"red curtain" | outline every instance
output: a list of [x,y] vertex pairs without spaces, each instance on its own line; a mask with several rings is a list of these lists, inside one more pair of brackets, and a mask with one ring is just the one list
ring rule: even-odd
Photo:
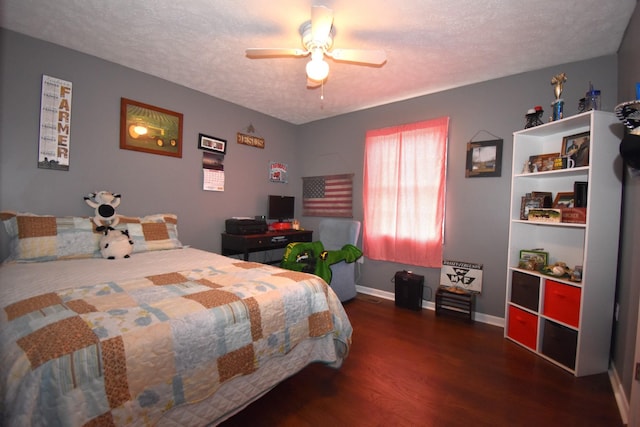
[[442,263],[443,227],[444,222],[446,179],[446,160],[449,117],[436,119],[394,127],[370,131],[366,134],[363,195],[364,205],[363,245],[364,255],[368,258],[426,267],[440,268]]

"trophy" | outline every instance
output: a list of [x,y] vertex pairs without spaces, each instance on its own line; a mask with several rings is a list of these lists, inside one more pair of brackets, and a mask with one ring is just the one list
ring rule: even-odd
[[566,73],[561,73],[556,75],[551,79],[551,83],[554,87],[555,101],[551,104],[552,110],[552,116],[551,121],[555,121],[563,118],[563,112],[564,100],[560,97],[562,93],[563,88],[563,84],[567,81]]

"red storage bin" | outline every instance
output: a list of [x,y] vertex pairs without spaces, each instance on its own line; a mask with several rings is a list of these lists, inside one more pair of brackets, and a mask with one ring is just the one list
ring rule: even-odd
[[544,305],[543,315],[552,318],[577,328],[579,325],[581,288],[561,283],[551,280],[546,280],[545,286]]
[[509,310],[509,315],[507,335],[511,338],[530,348],[535,351],[536,349],[538,330],[538,320],[537,316],[510,305]]

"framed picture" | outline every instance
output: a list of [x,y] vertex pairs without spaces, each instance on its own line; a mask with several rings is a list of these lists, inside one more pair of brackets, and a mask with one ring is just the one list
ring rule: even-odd
[[544,199],[544,203],[542,207],[545,208],[552,208],[553,204],[553,197],[551,192],[532,191],[531,194],[532,197],[543,197]]
[[575,163],[574,167],[589,166],[590,131],[585,132],[569,136],[563,138],[561,152],[562,156],[567,156],[573,159]]
[[575,197],[573,192],[559,192],[556,196],[553,203],[553,208],[573,208],[575,205]]
[[204,150],[224,154],[226,153],[227,141],[222,139],[200,133],[198,140],[198,148]]
[[467,143],[467,153],[465,177],[501,177],[501,171],[502,153],[503,139],[496,139],[498,140],[471,142]]
[[181,158],[182,152],[183,114],[131,100],[122,97],[121,104],[120,148],[125,149]]
[[554,160],[560,156],[560,153],[550,153],[546,154],[542,154],[538,155],[530,156],[529,160],[530,166],[530,171],[534,173],[538,172],[542,172],[554,170]]
[[522,197],[520,213],[520,220],[528,220],[529,212],[530,209],[543,208],[545,203],[545,196],[534,196],[530,194],[526,194],[528,195]]
[[519,267],[524,268],[530,270],[539,270],[545,267],[548,263],[548,252],[541,251],[537,250],[520,250],[520,258]]

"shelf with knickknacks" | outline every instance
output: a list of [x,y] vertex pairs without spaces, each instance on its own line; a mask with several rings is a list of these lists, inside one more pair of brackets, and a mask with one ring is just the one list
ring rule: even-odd
[[[594,109],[513,133],[509,232],[505,308],[505,337],[577,376],[582,376],[606,372],[609,367],[611,335],[615,289],[616,256],[619,239],[621,192],[619,173],[612,167],[619,156],[615,142],[619,141],[622,128],[613,114]],[[579,141],[589,148],[587,156],[572,155],[572,147]],[[556,78],[558,99],[566,76]],[[548,201],[555,195],[550,207]]]
[[541,119],[541,118],[544,113],[544,111],[541,106],[536,106],[533,108],[528,110],[525,117],[526,119],[525,129],[533,127],[544,124]]
[[[563,90],[563,86],[567,79],[566,73],[562,72],[552,77],[551,83],[554,87],[555,100],[551,104],[552,114],[549,118],[550,123],[564,118],[564,100],[561,96]],[[585,93],[585,97],[581,98],[578,103],[578,113],[583,113],[592,110],[599,110],[601,105],[600,96],[601,98],[601,91],[594,88],[592,82],[589,82],[589,90]],[[525,116],[526,121],[524,129],[530,128],[544,124],[542,117],[544,111],[541,106],[536,106],[528,110]]]
[[585,93],[585,97],[579,100],[578,109],[578,113],[581,113],[592,110],[599,110],[601,103],[600,96],[601,98],[601,91],[594,88],[592,82],[589,82],[589,90]]

